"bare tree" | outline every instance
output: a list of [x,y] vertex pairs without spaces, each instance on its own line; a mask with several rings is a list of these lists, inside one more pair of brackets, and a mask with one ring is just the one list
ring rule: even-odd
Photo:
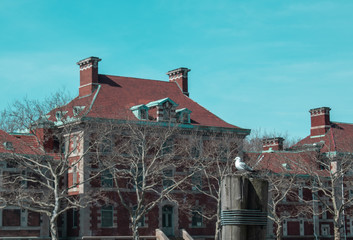
[[295,137],[291,137],[286,133],[267,132],[262,130],[263,129],[254,129],[256,130],[252,130],[250,135],[245,138],[243,146],[244,150],[244,151],[248,152],[257,151],[261,151],[262,149],[263,144],[262,140],[268,138],[274,138],[281,137],[286,140],[284,143],[284,149],[286,149],[290,147],[299,141],[300,139]]
[[106,149],[106,154],[101,159],[102,168],[107,170],[104,175],[107,180],[112,179],[114,184],[109,183],[117,193],[121,204],[129,212],[133,239],[139,239],[139,223],[143,222],[144,216],[157,206],[162,200],[166,199],[174,201],[171,197],[171,193],[182,185],[193,174],[185,170],[184,162],[180,155],[185,145],[179,140],[182,136],[182,132],[177,124],[165,122],[151,126],[147,125],[143,122],[129,122],[111,125],[111,135],[109,139],[99,140],[100,147],[97,146],[96,149]]
[[[256,136],[246,140],[247,148],[251,150],[245,154],[249,161],[249,165],[253,166],[257,173],[262,179],[266,180],[269,184],[268,218],[275,225],[275,235],[277,240],[283,239],[283,225],[287,220],[292,219],[313,217],[313,211],[312,194],[307,186],[309,183],[306,179],[307,174],[300,169],[300,164],[308,161],[313,155],[316,156],[316,152],[311,151],[307,152],[300,152],[292,151],[287,147],[293,144],[293,139],[290,144],[286,143],[287,149],[283,150],[282,141],[278,143],[277,150],[271,150],[261,151],[264,140],[269,138],[260,139],[259,135],[254,134]],[[272,137],[268,140],[280,139],[279,137]],[[266,136],[276,136],[274,133]],[[255,143],[255,146],[250,145]],[[265,148],[267,143],[265,141]]]
[[[5,172],[3,178],[3,185],[8,191],[3,195],[5,202],[9,205],[15,205],[34,212],[46,215],[49,219],[51,239],[55,240],[59,238],[58,233],[58,220],[61,215],[70,209],[83,207],[95,199],[89,194],[81,195],[80,186],[90,179],[82,179],[82,162],[90,148],[83,149],[83,132],[89,127],[87,123],[83,123],[81,119],[85,111],[80,112],[76,111],[69,116],[68,111],[75,111],[72,106],[67,105],[67,96],[62,93],[58,93],[42,102],[25,99],[21,101],[17,101],[2,112],[0,121],[2,129],[12,132],[17,131],[16,137],[18,137],[17,145],[12,147],[12,153],[6,157],[7,164],[12,166],[13,171]],[[67,178],[71,173],[71,178]]]
[[[318,143],[312,144],[294,146],[288,151],[276,152],[264,154],[266,159],[261,160],[260,168],[265,169],[274,170],[275,174],[267,174],[264,176],[269,182],[272,198],[270,198],[269,207],[271,214],[269,217],[277,226],[276,238],[281,239],[281,231],[279,231],[284,220],[291,218],[296,218],[301,215],[315,217],[328,213],[333,217],[334,240],[341,239],[343,231],[345,233],[345,219],[344,215],[352,210],[352,199],[349,195],[352,185],[351,181],[353,164],[351,154],[339,152],[328,152],[327,149],[333,149],[322,141]],[[288,198],[292,199],[292,205],[287,207],[283,200]],[[272,156],[269,160],[270,154]]]
[[192,136],[187,143],[187,153],[190,165],[187,167],[195,172],[194,174],[188,183],[193,192],[192,194],[196,199],[199,194],[207,197],[215,207],[214,209],[199,209],[191,207],[194,203],[194,199],[190,199],[189,205],[184,204],[184,208],[192,214],[197,215],[208,220],[215,221],[216,226],[215,235],[215,239],[220,239],[221,235],[221,184],[222,179],[228,174],[232,174],[236,171],[234,165],[234,159],[238,154],[242,154],[240,151],[242,148],[243,135],[238,135],[234,133],[226,132],[221,133],[216,132],[205,134],[199,131]]
[[351,154],[342,151],[326,152],[328,148],[331,149],[330,143],[321,142],[318,144],[314,144],[311,146],[304,146],[306,151],[315,150],[317,154],[311,156],[310,160],[305,164],[300,164],[300,169],[306,173],[310,178],[311,181],[309,186],[314,196],[314,201],[317,206],[314,212],[315,215],[319,215],[326,212],[332,215],[333,220],[334,236],[334,240],[341,240],[342,234],[346,234],[345,214],[349,214],[352,210],[353,199],[350,195],[353,187],[352,182],[352,177],[353,159]]
[[298,193],[298,189],[302,187],[298,185],[298,180],[300,183],[300,177],[295,173],[291,173],[285,170],[285,171],[279,173],[275,173],[270,171],[261,171],[261,177],[266,180],[269,184],[269,190],[268,213],[268,219],[272,221],[275,225],[275,235],[277,240],[281,240],[283,237],[283,225],[288,219],[292,219],[301,216],[305,217],[310,215],[312,209],[310,204],[310,200],[304,198]]

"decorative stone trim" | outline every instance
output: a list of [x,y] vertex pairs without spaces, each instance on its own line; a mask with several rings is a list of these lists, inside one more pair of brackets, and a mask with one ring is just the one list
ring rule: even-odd
[[117,213],[118,207],[117,209],[117,204],[110,204],[108,205],[113,207],[113,225],[109,227],[106,227],[102,226],[102,207],[105,205],[99,205],[97,209],[97,224],[99,228],[117,228],[118,215]]
[[330,128],[330,125],[323,125],[319,126],[311,127],[311,129],[317,129],[326,128]]
[[185,68],[177,68],[179,69],[172,70],[166,73],[169,77],[169,80],[173,80],[178,79],[183,77],[186,78],[188,77],[188,72],[192,70],[191,69]]
[[309,111],[311,114],[311,116],[328,115],[331,109],[328,107],[320,107],[322,108],[318,108],[309,110]]
[[84,59],[76,63],[80,66],[80,71],[82,71],[93,67],[94,68],[98,68],[98,62],[102,60],[101,59],[97,57],[91,57]]

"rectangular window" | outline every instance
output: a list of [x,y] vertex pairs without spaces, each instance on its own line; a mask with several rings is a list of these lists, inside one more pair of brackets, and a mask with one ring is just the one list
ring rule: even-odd
[[113,225],[113,206],[103,206],[101,209],[101,226],[104,227],[112,227]]
[[323,224],[321,227],[321,235],[324,236],[329,236],[330,234],[330,226],[327,224]]
[[140,112],[140,119],[146,120],[147,118],[147,113],[146,109],[141,109]]
[[173,174],[173,170],[169,169],[165,170],[163,172],[164,177],[163,180],[163,186],[165,189],[173,185],[173,179],[172,181]]
[[74,187],[77,183],[77,167],[75,166],[74,165],[72,174],[73,176],[72,177],[73,181],[73,185]]
[[202,190],[202,175],[200,171],[196,172],[192,175],[192,190],[194,191],[198,191]]
[[36,212],[30,211],[28,211],[28,221],[27,219],[28,226],[40,226],[40,214]]
[[164,155],[172,153],[173,149],[173,141],[172,139],[168,139],[163,143],[162,150],[162,154]]
[[194,146],[193,148],[192,146],[191,152],[191,156],[194,158],[198,158],[200,155],[200,149],[198,147]]
[[283,236],[287,236],[288,235],[287,228],[287,224],[286,220],[283,220],[283,225],[282,223],[283,231]]
[[202,215],[200,214],[200,210],[194,210],[192,213],[192,227],[202,227]]
[[63,138],[63,142],[59,143],[61,144],[61,153],[64,154],[68,153],[68,151],[69,143],[67,138]]
[[300,221],[300,236],[304,236],[304,221],[302,218]]
[[21,210],[19,209],[3,209],[2,216],[2,225],[5,226],[20,226],[21,224]]
[[112,144],[110,139],[108,138],[106,138],[102,140],[100,144],[100,152],[104,153],[108,153],[112,151]]
[[350,199],[353,198],[353,190],[351,188],[349,191],[349,197]]
[[140,189],[142,188],[144,176],[143,175],[143,168],[140,163],[137,170],[137,171],[136,173],[136,169],[134,166],[131,170],[131,172],[133,176],[133,183],[135,189],[136,187],[136,186]]
[[78,212],[80,212],[76,209],[73,209],[72,212],[72,227],[75,228],[78,226]]
[[73,149],[72,150],[73,154],[77,154],[78,150],[78,137],[77,136],[73,136],[72,140],[73,142]]
[[20,184],[22,188],[26,188],[27,186],[27,181],[26,181],[28,178],[26,169],[25,171],[24,169],[21,173],[22,180],[21,178]]
[[104,187],[113,187],[113,176],[108,169],[106,170],[104,170],[101,174],[101,186]]
[[327,210],[326,206],[322,206],[322,219],[327,219]]
[[228,155],[228,150],[226,146],[224,145],[220,145],[218,150],[219,152],[219,156],[220,160],[226,160]]

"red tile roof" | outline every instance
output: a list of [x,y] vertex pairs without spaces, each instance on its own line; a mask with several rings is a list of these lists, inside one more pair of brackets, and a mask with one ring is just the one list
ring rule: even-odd
[[253,152],[245,152],[244,157],[245,161],[256,170],[265,170],[270,171],[276,173],[285,173],[298,175],[299,174],[303,174],[305,175],[309,172],[316,172],[321,175],[328,174],[324,171],[319,171],[319,166],[317,162],[317,158],[318,156],[317,152],[313,150],[303,151],[298,152],[294,151],[281,151],[261,152],[257,153]]
[[315,167],[322,176],[329,173],[326,171],[319,171],[319,167],[317,161],[320,153],[332,152],[353,153],[353,124],[335,122],[331,122],[330,128],[325,135],[312,137],[310,135],[301,140],[286,151],[266,151],[257,153],[253,152],[245,153],[244,157],[250,166],[256,166],[255,169],[266,169],[278,173],[288,171],[287,170],[298,173],[303,172],[299,169],[303,167]]
[[292,149],[304,147],[309,146],[314,144],[317,146],[322,144],[321,152],[335,151],[344,152],[353,152],[353,124],[333,122],[331,122],[331,127],[324,136],[316,137],[312,138],[310,135],[300,141],[292,147]]
[[[0,131],[0,153],[6,153],[27,154],[33,154],[37,155],[42,153],[38,147],[38,145],[35,141],[33,135],[11,135],[1,130]],[[11,143],[8,146],[12,145],[12,147],[5,147],[6,143]]]
[[[99,75],[99,83],[100,87],[87,97],[79,98],[74,99],[68,106],[86,106],[83,112],[88,112],[86,116],[88,117],[113,119],[138,120],[129,108],[137,105],[144,104],[169,97],[170,99],[178,104],[177,110],[178,109],[186,108],[192,111],[190,115],[192,125],[219,127],[239,129],[239,127],[229,124],[224,121],[182,93],[182,92],[175,82],[170,82],[127,77],[104,75]],[[72,116],[72,110],[68,110],[70,116]],[[53,113],[51,113],[51,121],[53,117]]]

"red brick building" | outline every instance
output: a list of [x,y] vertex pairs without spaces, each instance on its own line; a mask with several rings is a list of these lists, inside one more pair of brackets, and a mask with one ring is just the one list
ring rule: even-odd
[[13,162],[7,160],[12,158],[12,154],[16,151],[16,154],[31,156],[35,156],[41,154],[33,140],[35,140],[30,136],[26,134],[16,135],[9,134],[1,130],[0,131],[0,177],[1,175],[0,181],[0,236],[9,236],[13,237],[18,236],[49,236],[47,220],[45,216],[42,216],[38,213],[26,209],[22,209],[17,206],[12,206],[7,203],[7,200],[4,195],[8,191],[4,183],[5,178],[18,171],[18,169]]
[[[310,109],[311,123],[310,135],[285,150],[283,145],[284,139],[279,137],[263,139],[263,151],[246,153],[248,160],[258,169],[269,170],[272,177],[272,182],[278,188],[272,188],[272,198],[280,199],[275,211],[278,216],[286,214],[292,217],[284,217],[280,224],[283,239],[336,239],[334,230],[335,220],[342,239],[353,239],[353,222],[351,201],[353,192],[351,183],[353,155],[353,124],[330,121],[330,108],[326,107]],[[280,175],[295,178],[292,189],[286,193],[287,188],[279,185]],[[269,220],[268,229],[268,239],[276,239],[277,224]],[[291,181],[287,180],[283,182],[289,186]],[[335,204],[339,210],[335,212]],[[271,185],[271,176],[269,179]]]
[[[169,81],[163,81],[98,74],[98,63],[101,59],[94,57],[90,57],[76,63],[80,66],[80,78],[79,95],[65,106],[53,110],[45,116],[45,124],[39,125],[35,128],[35,133],[40,135],[46,141],[35,141],[39,137],[32,134],[18,134],[8,135],[2,131],[1,135],[8,136],[10,140],[3,141],[1,146],[6,146],[7,142],[14,145],[18,142],[28,146],[32,149],[41,149],[46,152],[59,155],[64,154],[68,155],[68,160],[76,166],[69,169],[63,183],[67,185],[70,195],[83,196],[92,190],[103,189],[112,202],[108,204],[100,202],[91,204],[84,208],[72,209],[63,213],[59,222],[59,230],[61,237],[71,239],[79,239],[90,236],[115,236],[131,236],[129,213],[122,205],[114,189],[114,184],[104,177],[100,177],[98,182],[86,181],[94,170],[91,163],[92,157],[89,152],[92,131],[80,126],[100,122],[109,122],[118,125],[122,122],[138,123],[157,127],[172,123],[186,133],[183,139],[187,141],[185,136],[200,133],[200,142],[210,133],[229,134],[235,143],[241,141],[251,131],[227,123],[194,101],[189,97],[188,80],[188,73],[191,69],[179,68],[168,72]],[[169,236],[181,236],[181,229],[185,229],[190,235],[202,239],[213,238],[214,232],[214,222],[207,221],[199,216],[185,214],[176,203],[165,199],[143,217],[139,223],[140,235],[155,236],[155,230],[160,229]],[[0,236],[15,234],[23,236],[38,236],[45,237],[49,236],[48,225],[45,216],[36,216],[21,209],[12,210],[10,205],[0,211],[2,215],[0,226]],[[64,119],[72,127],[71,132],[66,134],[69,138],[63,146],[58,145],[59,140],[44,136],[49,132],[57,132],[64,131],[63,124]],[[188,193],[199,197],[194,196],[197,207],[206,209],[213,205],[210,200],[190,188]],[[4,151],[19,154],[23,154],[17,151],[22,147],[15,147]],[[183,171],[177,168],[172,171],[173,175]],[[116,142],[115,136],[111,136],[110,142]],[[11,214],[15,214],[11,221],[7,219]],[[134,194],[130,189],[126,189],[127,194]]]

